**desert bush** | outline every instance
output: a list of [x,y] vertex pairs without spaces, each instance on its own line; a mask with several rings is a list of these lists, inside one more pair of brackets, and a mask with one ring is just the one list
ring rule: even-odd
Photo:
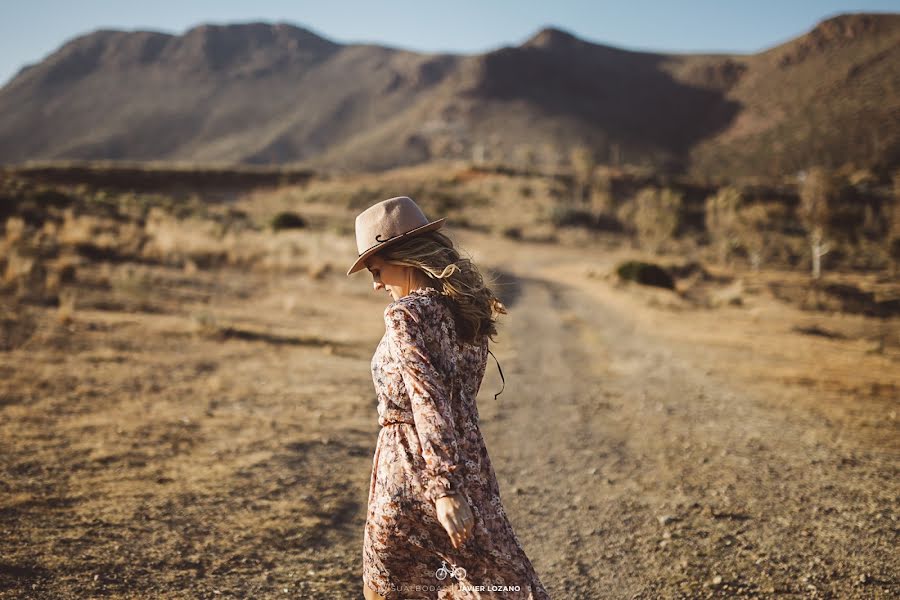
[[616,272],[620,279],[628,281],[633,281],[642,284],[674,290],[675,288],[674,280],[669,272],[660,266],[650,263],[639,261],[627,261],[617,265]]
[[717,193],[706,198],[704,220],[706,228],[717,251],[719,263],[728,263],[733,253],[746,256],[754,270],[758,270],[762,262],[764,253],[771,237],[769,231],[772,225],[767,206],[759,202],[749,203],[747,197],[739,188],[732,186],[722,186]]
[[573,172],[574,184],[574,190],[573,199],[576,204],[583,204],[586,198],[590,198],[592,179],[593,173],[597,164],[597,159],[595,151],[589,147],[584,145],[580,145],[572,148],[569,157]]
[[743,200],[741,192],[737,187],[725,186],[718,190],[716,194],[708,197],[705,203],[705,212],[704,217],[705,225],[717,250],[719,262],[726,263],[738,240],[738,212]]
[[527,144],[520,144],[515,147],[513,154],[514,165],[515,164],[529,173],[533,173],[537,172],[540,163],[538,150],[533,145]]
[[595,223],[595,217],[590,211],[580,208],[575,208],[570,206],[556,205],[550,210],[550,220],[556,227],[579,226],[592,227]]
[[507,238],[517,240],[522,240],[522,232],[520,227],[505,227],[502,231],[502,235]]
[[270,224],[273,231],[277,232],[283,230],[305,228],[307,224],[306,220],[295,212],[285,211],[277,214],[271,219]]
[[0,351],[8,351],[13,350],[25,344],[38,329],[38,322],[34,312],[22,304],[13,303],[13,304],[0,303]]
[[891,265],[892,273],[896,276],[900,270],[900,169],[897,169],[892,175],[893,195],[890,203],[887,241],[888,253],[891,259]]
[[769,227],[768,213],[764,204],[752,204],[738,209],[737,220],[738,224],[737,241],[746,249],[753,270],[759,270],[762,262],[764,253],[769,241],[768,231]]
[[[678,229],[683,197],[682,193],[673,190],[669,188],[658,188],[649,186],[642,189],[631,202],[627,202],[621,207],[632,222],[640,243],[647,246],[654,252],[659,252],[666,241],[672,239]],[[624,207],[630,204],[629,209]]]
[[[234,263],[232,254],[238,234],[231,232],[220,238],[217,223],[209,220],[194,218],[184,220],[176,218],[162,210],[157,208],[151,212],[145,225],[140,232],[141,244],[130,249],[126,246],[122,252],[126,256],[140,256],[140,261],[190,268],[189,261],[194,268],[208,268]],[[252,253],[254,248],[239,248],[242,253]],[[128,237],[137,237],[137,233]]]
[[77,293],[75,289],[68,288],[60,291],[58,298],[57,317],[58,321],[62,323],[70,323],[75,317],[77,302]]
[[331,263],[326,261],[327,262],[319,262],[312,265],[309,268],[308,274],[310,278],[317,280],[322,280],[335,271],[334,267]]
[[615,205],[613,193],[613,185],[612,180],[609,174],[606,170],[600,170],[594,177],[592,181],[592,187],[590,195],[590,207],[597,213],[604,213],[611,214],[614,209]]

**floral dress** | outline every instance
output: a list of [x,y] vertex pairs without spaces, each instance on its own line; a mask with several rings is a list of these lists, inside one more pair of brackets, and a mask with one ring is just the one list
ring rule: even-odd
[[[384,311],[385,332],[372,358],[371,367],[377,398],[380,429],[374,455],[363,544],[363,582],[387,599],[460,599],[549,600],[549,596],[519,542],[504,511],[495,474],[480,430],[476,399],[487,364],[489,338],[483,336],[479,343],[458,343],[450,298],[435,288],[422,287],[389,304]],[[437,517],[435,503],[438,498],[460,492],[467,500],[475,519],[472,535],[456,549]]]

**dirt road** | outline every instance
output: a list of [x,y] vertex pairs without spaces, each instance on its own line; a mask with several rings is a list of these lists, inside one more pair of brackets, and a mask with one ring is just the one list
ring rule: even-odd
[[[558,599],[747,597],[886,598],[899,596],[898,515],[900,438],[896,398],[851,396],[844,391],[822,391],[771,376],[783,362],[813,374],[833,357],[854,353],[861,388],[898,390],[897,358],[794,335],[773,326],[763,298],[756,307],[717,311],[672,310],[588,273],[610,269],[618,255],[568,248],[517,244],[473,234],[460,237],[479,263],[505,274],[500,288],[509,308],[494,352],[501,362],[507,388],[495,402],[501,382],[491,358],[479,398],[482,426],[511,521],[551,596]],[[70,325],[55,325],[51,314],[39,316],[38,335],[3,357],[0,426],[3,501],[0,507],[0,598],[361,598],[361,546],[367,488],[378,425],[368,363],[384,328],[379,316],[387,298],[374,297],[367,282],[209,271],[186,277],[156,269],[149,311],[82,310]]]
[[[498,457],[510,514],[537,569],[556,598],[648,598],[764,596],[866,598],[900,596],[897,544],[898,444],[896,414],[883,414],[897,403],[880,406],[889,447],[874,447],[840,433],[853,425],[817,416],[793,397],[807,392],[776,384],[731,377],[730,365],[748,361],[750,343],[729,350],[693,344],[689,329],[680,341],[642,323],[649,308],[603,281],[585,277],[588,269],[567,252],[518,252],[527,262],[511,258],[501,266],[515,278],[507,341],[498,347],[511,374],[499,408],[490,396],[481,401],[489,447]],[[594,256],[590,268],[600,273],[614,266],[614,256]],[[821,398],[821,402],[854,402],[853,398]],[[688,314],[674,314],[672,320],[691,320]],[[878,403],[858,409],[879,411]],[[730,327],[726,316],[718,326]]]

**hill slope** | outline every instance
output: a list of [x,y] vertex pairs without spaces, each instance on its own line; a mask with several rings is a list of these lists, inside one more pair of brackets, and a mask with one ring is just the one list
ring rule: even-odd
[[853,15],[830,18],[805,35],[756,55],[672,55],[629,51],[588,42],[556,29],[544,29],[520,45],[478,55],[425,54],[374,45],[340,44],[289,24],[202,25],[177,36],[155,32],[99,31],[71,40],[42,62],[24,69],[0,91],[0,162],[14,163],[32,159],[112,159],[260,163],[299,162],[318,167],[383,168],[447,156],[471,156],[477,148],[504,160],[558,162],[579,142],[593,145],[602,161],[647,163],[701,173],[794,171],[813,162],[883,166],[896,163],[900,146],[900,15]]

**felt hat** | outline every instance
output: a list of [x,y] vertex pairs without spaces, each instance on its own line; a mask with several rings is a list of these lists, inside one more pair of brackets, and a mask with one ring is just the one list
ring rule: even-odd
[[415,235],[440,228],[444,223],[446,218],[429,221],[420,208],[410,197],[400,196],[382,201],[368,208],[357,216],[355,222],[355,232],[358,251],[358,257],[347,272],[347,276],[366,267],[364,262],[372,255],[387,246]]

